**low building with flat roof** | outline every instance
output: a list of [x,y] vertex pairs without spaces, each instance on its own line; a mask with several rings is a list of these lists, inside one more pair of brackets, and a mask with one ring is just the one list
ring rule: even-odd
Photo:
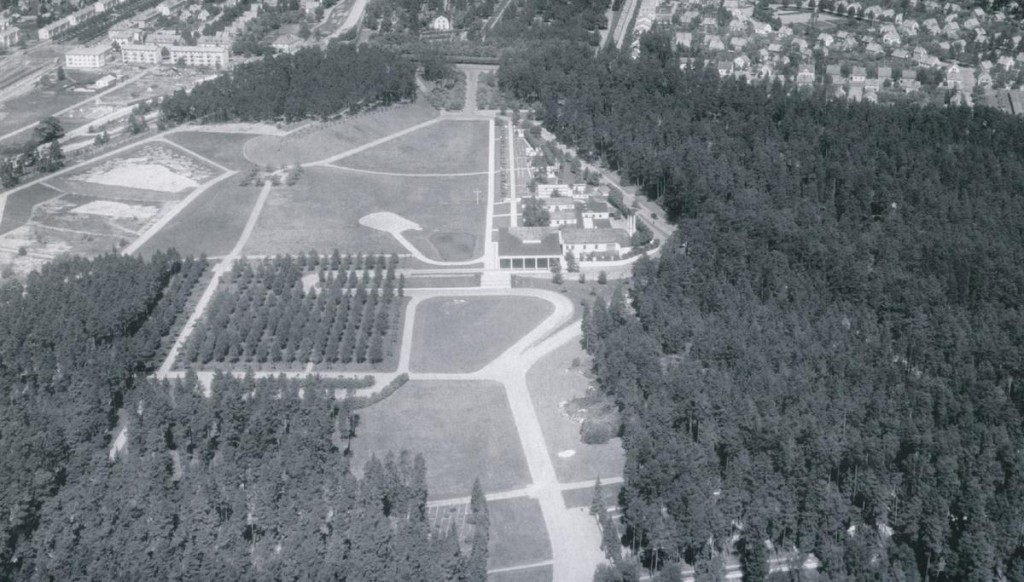
[[619,229],[597,228],[565,228],[559,231],[561,249],[566,253],[570,252],[578,256],[586,254],[599,253],[607,253],[618,254],[630,247],[630,236],[624,231]]

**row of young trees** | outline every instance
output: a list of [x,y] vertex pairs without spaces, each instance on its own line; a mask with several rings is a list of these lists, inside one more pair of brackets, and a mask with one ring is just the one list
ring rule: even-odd
[[61,490],[41,512],[41,525],[34,541],[33,579],[77,580],[116,577],[140,580],[258,579],[275,580],[485,580],[487,545],[470,543],[464,553],[457,535],[444,537],[431,530],[427,517],[426,465],[422,456],[403,452],[369,460],[358,478],[349,469],[349,458],[341,451],[342,435],[350,431],[351,415],[345,403],[332,400],[337,382],[315,378],[305,380],[237,378],[219,375],[212,380],[211,398],[204,397],[202,386],[193,374],[178,382],[144,380],[126,402],[127,443],[112,462],[104,449],[92,452],[90,479],[77,480]]
[[[405,278],[395,278],[397,256],[387,258],[383,255],[342,259],[336,254],[330,259],[312,253],[297,259],[287,256],[255,262],[239,262],[210,306],[208,315],[191,336],[184,353],[185,361],[203,364],[212,362],[299,363],[379,363],[385,358],[388,346],[399,336],[392,328],[398,322]],[[303,276],[316,273],[317,284],[304,290]]]
[[823,93],[793,94],[780,84],[751,86],[700,68],[681,71],[665,37],[644,36],[637,60],[564,46],[510,55],[498,73],[504,87],[537,104],[546,126],[588,158],[602,158],[663,205],[680,226],[656,262],[642,259],[634,268],[630,303],[596,304],[586,320],[586,337],[604,391],[615,398],[622,412],[626,463],[623,496],[627,541],[641,549],[645,565],[690,562],[709,580],[722,553],[739,549],[751,580],[764,573],[764,544],[818,556],[826,579],[1024,580],[1024,469],[1021,377],[1024,373],[1024,279],[1020,216],[1024,216],[1024,123],[986,107],[879,106],[830,100]]
[[0,507],[4,507],[4,519],[0,520],[0,579],[13,580],[34,576],[42,556],[36,545],[40,529],[62,528],[81,515],[76,506],[57,502],[56,496],[97,476],[96,455],[105,454],[119,409],[136,384],[136,373],[152,369],[163,342],[169,341],[169,331],[182,320],[185,303],[206,261],[185,259],[171,252],[156,254],[148,261],[111,254],[91,260],[71,258],[57,260],[30,274],[24,283],[6,279],[0,289],[0,451]]
[[199,84],[189,92],[179,91],[164,99],[161,105],[162,120],[170,124],[196,120],[203,122],[295,120],[310,118],[324,119],[347,111],[351,112],[379,105],[387,105],[416,98],[415,65],[395,53],[368,46],[356,47],[336,42],[325,49],[314,47],[301,50],[294,54],[284,54],[265,58],[240,65],[216,78]]

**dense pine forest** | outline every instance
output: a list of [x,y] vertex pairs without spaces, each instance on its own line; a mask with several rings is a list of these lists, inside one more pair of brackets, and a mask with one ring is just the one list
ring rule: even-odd
[[173,124],[197,120],[203,122],[297,120],[309,118],[325,118],[345,112],[353,112],[379,105],[387,105],[415,97],[414,64],[392,52],[371,47],[356,47],[333,42],[326,50],[315,47],[303,49],[294,54],[282,54],[243,64],[216,78],[199,84],[188,93],[182,90],[163,100],[160,111],[164,122]]
[[[0,504],[0,580],[184,580],[213,579],[484,580],[486,568],[486,506],[481,497],[474,505],[477,525],[460,538],[432,536],[425,518],[425,463],[404,453],[371,460],[358,478],[349,469],[349,447],[357,429],[354,411],[379,399],[366,395],[335,402],[334,395],[367,386],[365,380],[298,380],[214,377],[207,398],[195,375],[176,382],[148,380],[187,316],[186,306],[207,269],[206,259],[182,258],[172,252],[155,254],[149,261],[113,255],[92,259],[60,259],[29,275],[23,284],[9,279],[0,286]],[[378,394],[390,394],[407,379],[402,375]],[[127,427],[121,448],[113,446],[122,427]]]
[[1024,317],[1021,312],[1024,289],[1024,123],[996,110],[860,104],[723,79],[710,69],[680,70],[666,39],[646,36],[636,62],[567,45],[507,56],[499,75],[502,87],[537,105],[545,125],[589,159],[601,158],[662,203],[680,227],[659,258],[637,263],[628,296],[594,305],[585,320],[585,344],[594,355],[601,386],[621,407],[627,461],[623,494],[628,547],[639,548],[645,564],[696,563],[699,579],[713,579],[723,550],[738,551],[750,580],[764,573],[765,544],[817,555],[827,580],[1024,580],[1024,426]]

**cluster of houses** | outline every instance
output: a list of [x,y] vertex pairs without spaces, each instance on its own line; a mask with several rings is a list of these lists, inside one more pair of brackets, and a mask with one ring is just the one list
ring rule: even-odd
[[14,20],[9,9],[0,12],[0,49],[6,49],[16,46],[22,40],[23,36],[20,28],[14,25]]
[[[522,199],[517,200],[518,212],[513,214],[512,227],[499,229],[498,250],[500,268],[506,270],[549,270],[560,264],[571,254],[573,261],[586,262],[619,260],[631,249],[631,239],[636,230],[636,215],[621,216],[609,202],[603,191],[596,187],[580,183],[538,183],[530,203],[541,203],[551,219],[547,226],[519,226],[527,201]],[[529,158],[540,154],[526,144],[526,153]],[[522,132],[517,129],[517,139],[522,139]],[[531,173],[545,170],[531,167]]]
[[[908,0],[906,15],[890,8],[847,0],[796,0],[797,10],[789,13],[806,15],[802,24],[788,17],[789,25],[774,19],[772,24],[753,19],[754,9],[735,0],[725,0],[721,4],[731,15],[725,25],[702,4],[662,4],[655,13],[655,22],[676,29],[675,41],[683,56],[682,67],[692,62],[691,55],[716,64],[721,75],[745,76],[748,80],[782,80],[799,84],[832,83],[834,92],[855,99],[876,99],[880,90],[911,92],[921,89],[918,71],[928,71],[927,79],[940,80],[943,87],[968,92],[976,85],[984,89],[1024,82],[1024,39],[1000,11],[990,13],[980,8],[964,10],[957,4],[928,0]],[[810,64],[822,58],[850,71],[814,71]],[[828,25],[815,25],[813,20],[828,18]]]

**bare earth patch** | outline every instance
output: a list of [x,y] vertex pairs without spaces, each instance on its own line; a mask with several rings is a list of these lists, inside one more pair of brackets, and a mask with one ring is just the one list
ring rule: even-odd
[[419,225],[392,212],[377,212],[366,215],[359,219],[359,224],[373,229],[391,233],[400,233],[409,230],[422,230]]
[[128,204],[114,201],[104,200],[97,200],[77,207],[72,210],[71,213],[97,215],[106,217],[135,220],[148,220],[159,212],[159,208],[152,206]]
[[71,179],[86,182],[110,186],[169,192],[178,192],[196,187],[214,174],[211,170],[190,158],[167,147],[152,144],[142,147],[134,157],[116,157],[72,177]]

